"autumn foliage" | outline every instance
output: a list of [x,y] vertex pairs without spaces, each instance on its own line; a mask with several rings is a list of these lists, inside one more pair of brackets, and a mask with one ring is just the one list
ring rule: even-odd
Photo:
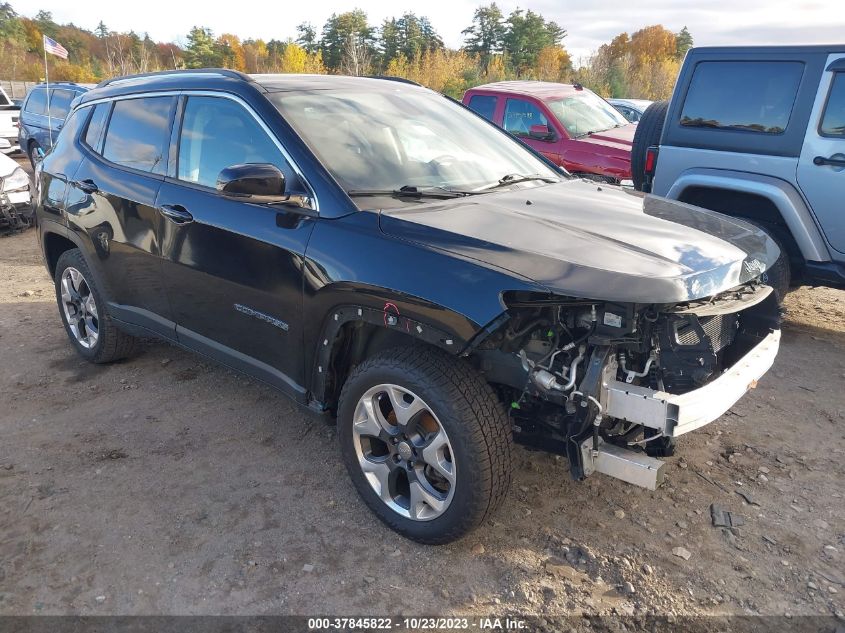
[[457,98],[468,88],[481,83],[516,78],[560,82],[578,81],[603,95],[660,99],[670,95],[682,57],[693,41],[686,29],[676,35],[659,25],[645,27],[630,35],[622,33],[575,66],[564,44],[566,29],[530,10],[517,9],[505,16],[495,3],[478,7],[464,33],[464,46],[458,50],[448,49],[428,19],[410,12],[383,21],[380,26],[370,25],[362,9],[332,15],[320,31],[308,22],[298,26],[296,39],[277,40],[243,39],[233,33],[216,34],[201,25],[191,29],[184,44],[154,42],[145,34],[113,32],[101,21],[93,31],[54,22],[49,12],[41,11],[32,18],[18,15],[9,3],[0,3],[0,79],[38,81],[44,76],[42,34],[54,38],[70,52],[68,61],[49,57],[50,79],[90,83],[114,76],[166,69],[224,67],[250,73],[335,73],[365,75],[383,74],[407,78]]

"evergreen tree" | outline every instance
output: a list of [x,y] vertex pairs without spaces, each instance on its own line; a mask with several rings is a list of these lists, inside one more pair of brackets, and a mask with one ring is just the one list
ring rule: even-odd
[[324,63],[331,71],[340,71],[346,53],[353,50],[356,55],[364,54],[371,55],[374,51],[374,30],[368,23],[366,13],[360,9],[338,14],[332,14],[323,27],[321,42]]
[[315,54],[320,48],[316,30],[311,23],[303,22],[297,26],[297,34],[296,43],[304,49],[309,54]]
[[502,12],[494,2],[489,5],[479,7],[475,11],[472,25],[463,30],[462,34],[466,36],[466,40],[464,48],[468,53],[479,55],[482,67],[486,71],[492,57],[503,50],[503,45],[506,29]]
[[381,37],[380,46],[385,66],[393,59],[399,55],[403,56],[407,59],[411,59],[427,51],[436,50],[444,47],[442,39],[432,26],[428,18],[416,16],[412,11],[398,18],[385,19],[381,28]]
[[546,21],[542,15],[535,13],[530,10],[524,12],[520,9],[516,9],[509,16],[506,23],[506,30],[503,40],[503,46],[516,73],[520,76],[536,66],[539,53],[545,48],[557,46],[566,35],[566,31],[552,21]]
[[676,34],[676,59],[682,60],[688,50],[693,47],[694,43],[693,38],[686,26],[684,26],[680,32]]
[[188,45],[185,52],[186,67],[191,68],[218,67],[222,66],[222,55],[216,43],[215,39],[211,30],[203,27],[193,27],[188,35]]

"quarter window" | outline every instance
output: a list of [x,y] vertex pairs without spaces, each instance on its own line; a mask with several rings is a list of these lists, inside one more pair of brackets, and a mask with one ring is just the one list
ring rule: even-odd
[[112,103],[107,102],[96,105],[86,130],[84,142],[91,148],[99,152],[99,144],[102,132]]
[[845,73],[839,72],[834,75],[832,86],[830,91],[820,127],[820,133],[825,136],[845,137]]
[[752,61],[720,62],[701,62],[696,66],[683,107],[680,122],[681,126],[735,130],[769,134],[780,134],[786,131],[805,66],[800,62],[779,61],[765,62]]
[[46,114],[46,90],[42,88],[37,88],[32,90],[25,105],[25,111],[34,114]]
[[548,120],[536,105],[527,101],[516,99],[507,99],[504,120],[504,127],[506,131],[518,137],[529,137],[530,129],[532,125],[548,125]]
[[178,179],[211,187],[216,185],[217,177],[224,168],[237,164],[258,163],[273,164],[289,176],[286,162],[281,152],[255,118],[240,105],[230,99],[213,97],[189,97],[185,108],[179,145]]
[[91,107],[83,107],[75,110],[67,119],[59,134],[52,151],[57,153],[61,152],[65,144],[72,143],[77,136],[80,130],[90,113]]
[[173,97],[151,97],[119,100],[115,102],[112,115],[107,129],[103,152],[103,156],[112,162],[129,167],[158,174],[164,174],[169,143],[169,124],[173,101]]
[[475,95],[471,97],[469,104],[469,108],[490,121],[494,120],[495,111],[497,103],[497,96],[481,95]]

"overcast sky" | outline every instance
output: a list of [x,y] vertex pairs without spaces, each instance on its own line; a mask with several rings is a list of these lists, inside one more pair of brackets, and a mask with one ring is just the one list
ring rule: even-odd
[[[694,36],[696,45],[816,43],[845,43],[845,0],[634,0],[527,0],[520,2],[504,1],[497,2],[505,14],[518,7],[529,8],[558,23],[569,31],[564,43],[576,61],[623,31],[633,32],[644,26],[660,23],[676,32],[686,25]],[[11,0],[14,10],[31,17],[40,9],[50,10],[58,23],[70,22],[92,31],[102,19],[111,30],[146,32],[155,40],[184,43],[186,34],[193,25],[208,26],[217,34],[228,32],[243,38],[282,39],[295,36],[297,24],[307,20],[320,29],[330,14],[360,7],[368,13],[371,24],[378,25],[386,17],[399,15],[407,10],[428,16],[449,47],[459,47],[462,42],[461,31],[470,24],[475,7],[483,3],[472,0],[432,0],[422,3],[405,0],[306,0],[237,3],[230,0],[203,0],[199,2],[164,0],[145,0],[138,2],[123,0]]]

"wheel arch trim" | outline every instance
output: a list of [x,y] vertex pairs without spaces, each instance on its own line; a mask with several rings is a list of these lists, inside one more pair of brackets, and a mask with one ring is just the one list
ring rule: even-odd
[[685,170],[672,185],[666,195],[668,199],[680,200],[686,191],[693,187],[700,187],[723,190],[727,192],[740,192],[763,197],[771,201],[778,210],[805,260],[814,261],[830,261],[831,257],[813,216],[798,191],[785,181],[775,178],[761,175],[707,168]]
[[328,406],[326,399],[328,392],[328,371],[332,359],[337,351],[340,340],[338,336],[343,327],[351,323],[363,323],[390,332],[394,332],[409,336],[416,340],[442,349],[453,355],[460,355],[468,345],[469,341],[440,327],[401,314],[393,302],[386,300],[383,309],[353,304],[338,305],[329,312],[322,327],[311,371],[311,396],[318,408],[325,410]]

